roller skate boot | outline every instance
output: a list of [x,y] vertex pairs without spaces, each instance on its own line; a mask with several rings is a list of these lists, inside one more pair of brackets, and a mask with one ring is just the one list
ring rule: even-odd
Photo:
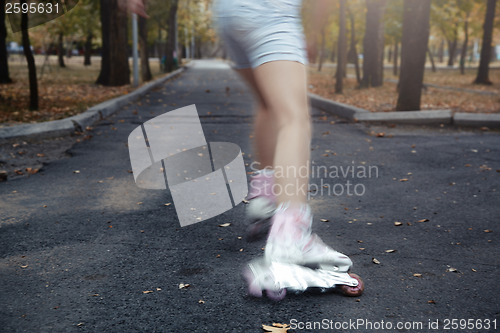
[[289,209],[282,204],[277,210],[273,218],[272,226],[265,250],[264,258],[258,259],[249,263],[244,274],[249,287],[249,294],[258,297],[262,296],[262,290],[266,291],[268,297],[274,300],[279,300],[285,297],[287,290],[292,292],[299,293],[311,288],[318,289],[324,292],[331,289],[339,289],[345,296],[360,296],[364,289],[364,285],[360,277],[355,274],[348,273],[352,265],[352,261],[345,255],[332,249],[323,243],[319,237],[311,232],[312,217],[308,205],[298,209]]
[[246,237],[248,241],[256,241],[263,238],[268,234],[271,224],[271,220],[276,208],[276,200],[272,190],[274,173],[273,170],[265,169],[255,172],[251,177],[249,194],[247,198],[248,204],[246,211],[247,226]]

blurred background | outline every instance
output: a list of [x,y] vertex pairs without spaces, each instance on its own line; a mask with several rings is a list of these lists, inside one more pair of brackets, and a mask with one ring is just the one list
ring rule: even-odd
[[[493,113],[500,113],[500,50],[499,21],[500,9],[495,0],[424,0],[419,2],[430,2],[429,9],[410,6],[416,0],[328,0],[328,14],[320,23],[320,30],[313,31],[311,21],[316,19],[311,13],[314,0],[304,0],[302,12],[305,36],[313,46],[309,65],[310,91],[321,96],[377,112],[403,110],[398,103],[398,87],[405,62],[409,64],[417,53],[425,52],[425,67],[421,89],[417,89],[421,95],[419,109],[450,109],[454,111]],[[5,11],[0,12],[0,126],[59,119],[80,113],[95,104],[132,91],[132,36],[131,15],[126,13],[122,0],[80,0],[73,9],[58,18],[21,32],[14,32]],[[172,71],[193,59],[208,58],[226,58],[223,46],[217,37],[212,20],[212,0],[147,0],[148,19],[138,17],[140,68],[140,82],[144,83]],[[415,29],[404,29],[405,20],[422,20]],[[413,75],[419,68],[410,68],[405,72]],[[1,8],[12,1],[0,0]]]

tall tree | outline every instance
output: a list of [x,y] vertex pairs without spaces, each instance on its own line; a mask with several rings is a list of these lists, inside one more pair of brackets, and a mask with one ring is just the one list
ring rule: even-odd
[[468,29],[469,23],[469,18],[470,12],[468,12],[465,19],[464,26],[464,36],[465,36],[461,51],[460,62],[460,70],[462,75],[466,74],[465,73],[465,64],[467,52],[469,36],[469,27]]
[[177,53],[176,46],[176,38],[177,18],[178,0],[171,0],[170,5],[168,17],[168,28],[167,41],[165,51],[165,64],[164,71],[167,72],[173,71],[175,69],[175,65],[174,52]]
[[[34,57],[32,52],[29,38],[28,27],[28,13],[21,13],[21,23],[22,39],[23,51],[27,62],[28,68],[29,77],[30,97],[30,101],[29,110],[38,110],[39,106],[38,99],[38,87],[37,76]],[[27,4],[26,0],[22,0],[21,5]]]
[[458,25],[456,22],[455,25],[452,31],[452,39],[448,39],[447,41],[448,45],[448,61],[447,66],[449,67],[453,67],[456,56],[456,52],[458,44]]
[[340,0],[339,13],[339,28],[337,56],[337,67],[336,74],[335,93],[342,93],[343,89],[343,81],[345,68],[347,48],[346,31],[346,18],[345,7],[346,0]]
[[359,85],[361,82],[361,78],[359,65],[357,47],[356,48],[357,41],[355,31],[355,19],[353,11],[352,11],[350,6],[348,6],[348,11],[350,23],[350,47],[348,52],[348,56],[349,62],[353,63],[355,67],[355,70],[357,82]]
[[405,0],[404,5],[403,31],[402,44],[402,59],[399,83],[399,91],[396,109],[398,111],[408,111],[420,109],[421,94],[423,86],[423,81],[425,65],[426,53],[429,37],[430,26],[429,25],[431,0]]
[[7,83],[11,83],[12,81],[9,74],[8,61],[8,55],[6,45],[6,40],[7,32],[5,24],[5,0],[0,0],[0,84]]
[[57,46],[58,60],[59,66],[63,68],[67,66],[65,66],[64,57],[64,34],[61,30],[58,35],[58,48]]
[[477,76],[474,82],[476,84],[482,84],[491,85],[492,83],[489,78],[489,64],[491,59],[493,27],[494,23],[495,14],[496,0],[488,0],[484,23],[483,28],[483,35],[480,62],[478,70]]
[[152,80],[152,76],[149,64],[148,40],[147,19],[139,15],[138,20],[138,29],[140,54],[141,68],[141,75],[143,83],[144,82]]
[[398,75],[398,69],[399,49],[399,41],[397,40],[395,40],[394,46],[393,65],[393,75],[396,76]]
[[101,70],[96,83],[106,86],[118,86],[130,84],[130,70],[128,60],[129,51],[128,48],[127,22],[127,14],[124,8],[119,5],[119,0],[100,0],[100,11],[102,30],[102,51]]
[[384,32],[383,17],[387,1],[388,0],[366,0],[367,11],[366,12],[366,28],[363,43],[363,78],[361,82],[361,87],[375,87],[383,85],[383,62],[384,40]]

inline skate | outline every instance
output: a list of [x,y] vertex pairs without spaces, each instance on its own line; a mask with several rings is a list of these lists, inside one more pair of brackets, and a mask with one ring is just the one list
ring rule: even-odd
[[265,290],[268,297],[274,300],[282,300],[288,291],[299,293],[311,288],[318,289],[323,292],[332,289],[339,289],[345,296],[360,296],[364,290],[364,283],[358,275],[348,272],[352,266],[352,260],[345,255],[332,249],[323,243],[317,235],[311,233],[312,218],[309,206],[305,205],[300,209],[293,210],[284,205],[280,205],[272,219],[272,226],[265,249],[265,254],[263,258],[256,259],[249,263],[244,273],[250,296],[262,297],[262,291]]
[[267,236],[271,225],[271,219],[276,209],[276,200],[272,191],[273,181],[273,171],[268,169],[256,171],[251,177],[249,194],[247,197],[248,204],[246,208],[246,215],[247,223],[246,238],[249,242],[260,240]]

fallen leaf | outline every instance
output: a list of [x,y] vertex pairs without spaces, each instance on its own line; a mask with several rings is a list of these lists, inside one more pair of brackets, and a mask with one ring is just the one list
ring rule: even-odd
[[320,219],[321,222],[329,222],[329,220],[327,219]]
[[416,221],[421,223],[422,222],[427,222],[430,220],[426,218],[420,220]]
[[199,300],[198,302],[199,304],[203,304],[206,302],[203,300]]
[[191,284],[188,284],[180,283],[179,285],[179,289],[185,289],[191,286],[189,285]]
[[405,182],[409,180],[407,178],[403,178],[398,181],[403,182]]
[[378,132],[380,133],[376,133],[376,137],[384,137],[385,135],[385,133],[383,132]]
[[[288,332],[289,330],[289,325],[287,325],[281,326],[282,325],[280,324],[276,324],[274,322],[272,326],[264,325],[262,325],[262,327],[265,332],[284,333]],[[279,325],[280,325],[280,326],[276,326]]]
[[372,262],[375,264],[380,264],[380,261],[375,258],[372,258]]
[[170,204],[172,203],[166,203],[163,205],[168,206],[172,205]]
[[433,300],[429,300],[428,303],[429,304],[435,304],[437,303]]
[[142,292],[144,293],[142,294],[146,294],[153,293],[153,291],[151,290],[147,290]]
[[28,267],[28,265],[22,265],[19,267],[23,268],[23,269]]
[[393,253],[397,251],[398,250],[393,249],[389,249],[384,252],[389,253]]
[[226,223],[219,225],[219,227],[227,227],[231,225],[231,223]]
[[414,277],[418,277],[418,278],[422,277],[422,274],[418,273],[413,274]]
[[81,172],[78,170],[74,170],[73,173],[78,174]]
[[485,233],[489,233],[494,232],[492,230],[488,229],[484,230]]
[[447,272],[453,272],[458,273],[458,270],[455,268],[451,267],[447,269]]
[[401,226],[404,224],[401,222],[397,221],[393,223],[395,224],[393,225],[397,226]]

